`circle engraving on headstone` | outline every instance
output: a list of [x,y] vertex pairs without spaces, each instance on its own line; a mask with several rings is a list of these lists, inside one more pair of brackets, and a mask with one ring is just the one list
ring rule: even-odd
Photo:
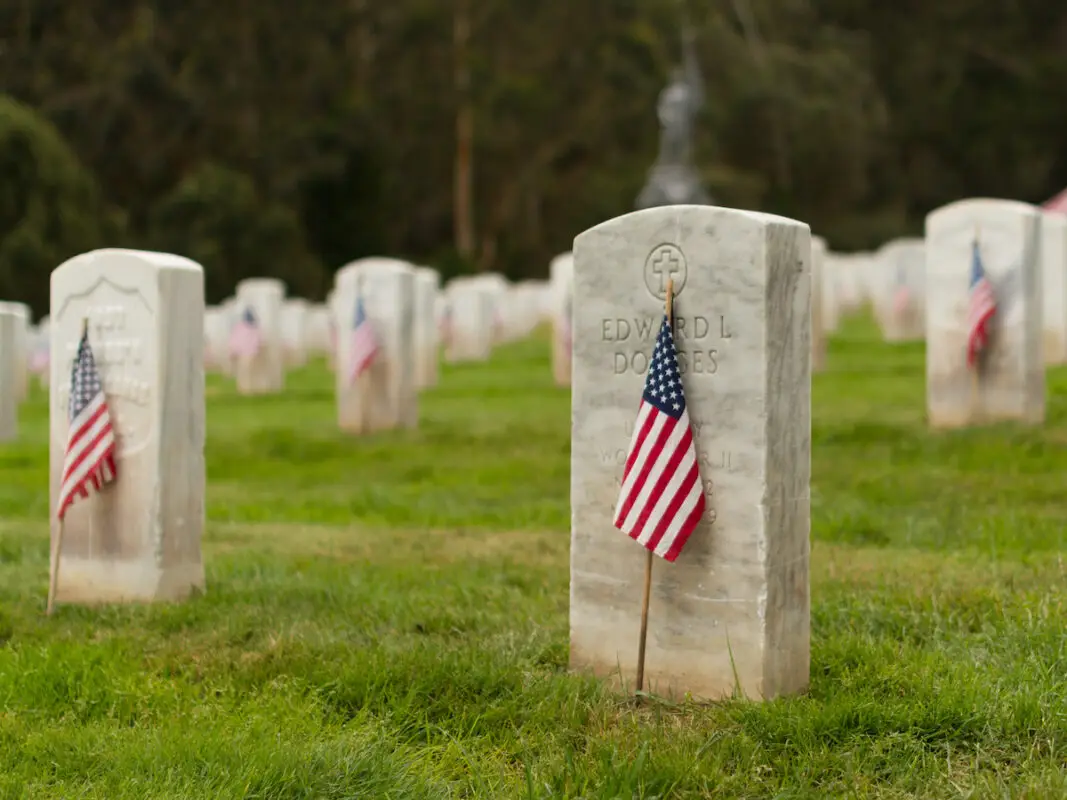
[[663,243],[653,248],[646,260],[644,267],[644,278],[646,285],[652,296],[659,300],[665,300],[668,280],[674,279],[674,295],[678,296],[682,291],[687,281],[687,265],[685,257],[681,250],[675,244]]

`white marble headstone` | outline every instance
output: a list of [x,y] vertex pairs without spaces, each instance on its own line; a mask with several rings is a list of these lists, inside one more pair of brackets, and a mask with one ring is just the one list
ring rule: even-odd
[[446,287],[448,317],[447,322],[446,359],[451,363],[471,361],[485,361],[490,358],[494,340],[494,296],[492,290],[480,285],[468,278],[453,278]]
[[0,302],[0,306],[14,313],[18,321],[16,325],[16,341],[15,350],[16,356],[15,391],[20,403],[28,397],[29,379],[30,335],[32,324],[32,311],[28,305],[18,302]]
[[417,388],[421,389],[435,386],[438,381],[439,349],[438,335],[439,331],[436,315],[436,300],[440,291],[441,277],[437,270],[427,267],[419,267],[415,269],[414,326],[415,354],[415,380]]
[[666,280],[673,277],[675,288],[675,336],[707,505],[705,517],[674,564],[656,559],[653,570],[646,666],[650,692],[718,699],[739,690],[756,699],[803,691],[809,679],[809,545],[811,257],[809,226],[786,218],[712,206],[668,206],[625,215],[586,231],[574,240],[574,304],[575,338],[572,401],[570,660],[573,668],[633,680],[636,659],[646,550],[613,526],[613,514],[656,333],[663,316]]
[[922,341],[925,336],[925,241],[920,238],[899,238],[886,243],[876,254],[874,301],[875,314],[885,342]]
[[1041,225],[1042,235],[1041,249],[1044,340],[1043,351],[1044,360],[1047,365],[1057,365],[1067,363],[1067,215],[1062,212],[1043,212]]
[[0,442],[14,441],[18,436],[18,408],[20,401],[19,393],[18,374],[20,367],[20,341],[19,330],[22,323],[21,315],[9,304],[0,303]]
[[[335,379],[339,427],[346,432],[361,433],[398,428],[416,428],[418,423],[418,392],[415,380],[415,268],[407,262],[384,258],[365,258],[344,266],[336,273],[334,294],[331,299],[338,339]],[[357,299],[363,297],[364,312],[372,325],[380,347],[379,353],[367,371],[354,381],[351,377],[352,343]]]
[[205,309],[204,324],[205,348],[205,368],[215,370],[223,370],[229,361],[228,344],[230,330],[232,325],[231,316],[226,309],[218,306],[210,306]]
[[820,236],[810,236],[811,254],[811,279],[813,289],[810,294],[811,298],[811,331],[810,338],[812,351],[811,358],[811,368],[813,372],[822,371],[825,367],[826,355],[826,322],[824,314],[824,295],[821,289],[823,278],[824,263],[828,248],[826,241]]
[[[926,219],[927,284],[926,295],[927,410],[930,424],[935,427],[956,427],[1000,420],[1042,423],[1045,412],[1045,377],[1042,350],[1042,313],[1040,251],[1040,211],[1033,206],[1015,201],[979,198],[958,201],[931,212]],[[992,321],[990,344],[975,371],[967,365],[967,323],[973,255],[972,246],[977,238],[983,267],[993,287],[998,310]]]
[[58,530],[55,514],[67,438],[71,367],[86,319],[89,339],[103,384],[117,438],[116,479],[85,499],[77,500],[66,512],[57,601],[85,603],[137,600],[176,600],[205,585],[200,545],[204,523],[205,469],[204,461],[205,423],[203,352],[204,276],[200,265],[179,256],[152,252],[108,249],[81,254],[59,266],[51,275],[52,379],[50,397],[50,487],[53,551]]
[[290,298],[283,302],[281,312],[281,333],[285,365],[293,367],[302,366],[307,363],[308,351],[306,336],[308,309],[309,305],[307,301],[301,298]]
[[284,389],[285,369],[281,316],[286,287],[282,281],[271,278],[252,278],[240,281],[236,287],[235,325],[247,307],[251,308],[260,330],[262,345],[254,356],[240,356],[234,359],[238,393],[247,395],[280,393]]
[[573,296],[574,270],[574,258],[572,253],[568,252],[556,256],[550,264],[550,278],[552,311],[551,315],[552,327],[552,364],[555,383],[560,386],[569,386],[571,382],[572,357],[571,336],[571,311]]

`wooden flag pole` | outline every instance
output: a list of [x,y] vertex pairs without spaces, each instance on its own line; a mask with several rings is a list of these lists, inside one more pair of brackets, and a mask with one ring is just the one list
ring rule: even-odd
[[[52,615],[54,611],[56,594],[58,586],[59,570],[65,525],[62,517],[59,517],[55,548],[52,557],[49,587],[46,611],[46,615]],[[88,329],[88,318],[83,318],[82,339],[86,336]],[[68,405],[72,399],[68,398]]]
[[[654,557],[654,551],[646,548],[646,557],[638,653],[636,677],[636,692],[641,693],[644,688],[645,659],[652,572]],[[668,325],[673,329],[673,279],[668,279],[666,291],[665,311]]]
[[55,600],[58,582],[60,556],[62,548],[64,530],[65,526],[62,517],[58,521],[57,539],[53,554],[46,614],[50,616],[54,613]]

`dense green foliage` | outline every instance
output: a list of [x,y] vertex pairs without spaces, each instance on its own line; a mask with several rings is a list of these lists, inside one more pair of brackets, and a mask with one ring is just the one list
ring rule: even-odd
[[922,345],[887,346],[868,322],[854,322],[831,344],[829,366],[813,386],[813,617],[811,691],[807,696],[761,704],[738,701],[702,707],[656,703],[642,708],[567,670],[569,396],[552,385],[544,339],[510,345],[488,365],[445,366],[440,386],[422,397],[420,430],[355,439],[337,436],[330,375],[318,364],[291,375],[283,397],[240,398],[217,376],[208,383],[208,593],[185,604],[101,608],[61,607],[54,618],[43,617],[47,577],[47,406],[39,391],[24,411],[22,440],[0,451],[0,797],[165,798],[585,798],[1064,797],[1067,741],[1062,503],[1067,434],[1067,372],[1050,372],[1048,425],[933,433],[924,427]]
[[48,306],[49,276],[52,270],[66,259],[82,251],[99,246],[109,238],[119,234],[118,220],[111,218],[103,206],[94,179],[80,164],[56,129],[32,110],[0,95],[0,227],[0,298],[31,303],[40,309]]
[[[150,244],[154,216],[205,163],[218,163],[251,182],[257,207],[272,209],[270,228],[310,272],[304,291],[329,285],[328,273],[354,257],[381,252],[460,269],[495,269],[517,276],[536,275],[585,228],[631,208],[657,150],[656,98],[681,54],[679,0],[572,0],[552,3],[325,0],[316,3],[98,0],[63,5],[46,0],[0,0],[0,27],[5,65],[0,89],[38,109],[58,127],[131,227],[123,243]],[[918,230],[925,211],[962,196],[989,195],[1041,202],[1067,184],[1067,115],[1063,112],[1067,10],[1048,0],[951,0],[923,3],[880,3],[855,0],[734,0],[688,4],[709,100],[699,123],[696,155],[707,186],[720,204],[778,212],[810,223],[838,249],[855,249]],[[210,279],[224,290],[231,277],[258,268],[259,245],[239,246],[257,265],[234,266],[230,251]],[[189,231],[171,226],[172,238],[195,240],[178,252],[204,251],[204,219],[181,217]],[[12,293],[39,303],[42,277],[32,272]],[[229,237],[260,242],[264,232]],[[469,177],[469,195],[456,181]]]
[[265,203],[257,194],[253,182],[246,175],[212,164],[204,164],[188,176],[153,208],[149,223],[148,243],[152,249],[183,254],[200,263],[205,268],[205,290],[207,303],[219,303],[229,295],[239,280],[255,277],[274,277],[282,279],[294,294],[305,296],[322,296],[322,270],[307,251],[299,219],[292,211],[278,204]]
[[[542,275],[551,256],[568,248],[576,232],[631,208],[657,150],[656,99],[679,55],[679,0],[569,0],[565,2],[319,0],[315,3],[104,0],[59,4],[46,0],[0,0],[4,68],[0,89],[35,107],[58,126],[112,203],[129,215],[129,243],[144,244],[160,203],[205,163],[216,163],[247,177],[263,207],[288,209],[269,228],[298,223],[313,257],[329,271],[358,256],[381,252],[459,269],[493,268],[517,276]],[[809,222],[838,249],[873,247],[891,236],[917,232],[927,210],[960,197],[985,195],[1041,202],[1067,184],[1067,8],[1048,0],[949,0],[891,3],[854,0],[727,0],[688,4],[709,100],[698,126],[697,159],[713,197],[724,205],[773,211]],[[217,267],[220,282],[259,265]],[[18,296],[40,297],[35,274]],[[190,222],[189,239],[200,239],[201,222]],[[454,181],[469,175],[469,198]]]

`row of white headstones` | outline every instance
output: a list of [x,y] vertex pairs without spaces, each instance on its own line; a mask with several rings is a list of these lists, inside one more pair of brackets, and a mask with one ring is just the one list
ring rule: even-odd
[[[818,289],[812,296],[812,370],[825,368],[826,337],[838,330],[841,319],[866,307],[871,308],[886,342],[927,341],[927,410],[931,426],[950,427],[1008,420],[1038,424],[1044,421],[1044,367],[1067,364],[1067,215],[1008,200],[978,198],[959,201],[931,212],[927,217],[925,238],[896,238],[873,252],[833,253],[821,237],[811,236],[812,275]],[[966,319],[972,263],[971,244],[975,241],[998,303],[992,343],[977,372],[968,368],[965,361]],[[551,264],[551,279],[557,307],[553,368],[557,383],[568,386],[571,372],[570,324],[562,318],[571,301],[574,255],[565,252]]]
[[[417,392],[437,384],[439,354],[452,363],[487,360],[495,346],[525,337],[550,314],[548,283],[534,280],[513,283],[495,272],[454,278],[442,288],[438,271],[394,259],[366,258],[341,267],[325,304],[315,304],[301,298],[287,298],[283,281],[260,277],[239,282],[233,298],[204,309],[204,367],[235,377],[238,393],[249,395],[284,392],[286,372],[317,356],[327,356],[331,369],[338,360],[343,368],[337,371],[338,422],[343,431],[359,432],[417,425]],[[10,381],[0,374],[0,442],[17,437],[17,407],[28,395],[28,373],[37,372],[44,387],[50,385],[52,339],[57,337],[59,376],[67,381],[76,343],[55,336],[50,315],[32,327],[29,307],[18,303],[0,303],[0,312],[9,323],[0,322],[0,371],[6,365],[15,375]],[[357,294],[380,343],[379,353],[369,371],[355,383],[342,365],[348,364]],[[97,303],[89,317],[102,372],[113,382],[119,379],[115,372],[128,370],[125,358],[113,358],[125,337]],[[230,334],[246,310],[252,312],[262,343],[253,356],[240,356],[230,351]],[[130,257],[130,251],[110,251],[92,258],[113,258],[121,264]],[[14,356],[9,362],[2,358],[4,351]]]
[[[663,314],[668,279],[674,281],[674,331],[708,511],[676,562],[656,567],[645,673],[655,693],[713,698],[739,691],[753,698],[802,691],[809,676],[811,375],[824,325],[818,251],[807,224],[772,215],[710,206],[671,206],[627,214],[597,226],[575,238],[571,276],[550,295],[570,311],[569,376],[572,382],[570,661],[574,668],[628,681],[633,679],[645,561],[643,549],[613,527],[612,518],[657,326]],[[182,598],[205,583],[199,545],[204,522],[204,276],[199,266],[178,256],[98,250],[59,267],[52,277],[52,343],[65,357],[53,364],[51,400],[51,498],[55,502],[67,428],[65,378],[83,320],[87,318],[101,358],[121,444],[118,481],[68,511],[58,599],[61,603]],[[928,220],[925,295],[930,392],[970,386],[964,353],[972,242],[977,234],[1002,307],[982,399],[986,411],[1016,409],[1025,417],[1033,380],[1041,385],[1041,213],[1021,203],[982,200],[961,202],[935,211]]]

